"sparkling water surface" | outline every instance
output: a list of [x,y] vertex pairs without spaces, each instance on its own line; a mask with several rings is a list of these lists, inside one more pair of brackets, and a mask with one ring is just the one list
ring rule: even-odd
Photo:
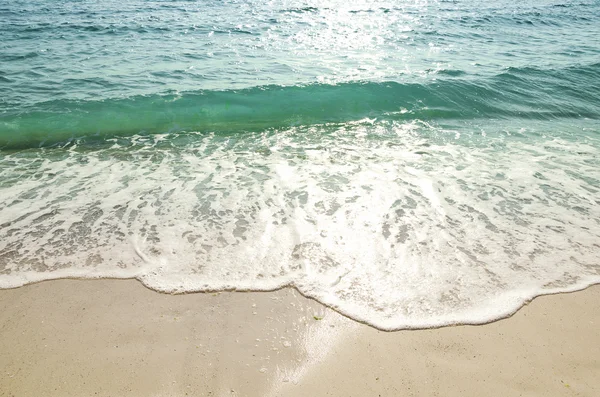
[[387,330],[490,321],[510,314],[536,295],[581,289],[600,280],[600,4],[596,1],[361,1],[43,1],[21,0],[0,4],[0,287],[9,288],[36,281],[64,277],[132,277],[159,291],[270,290],[289,285],[353,318]]

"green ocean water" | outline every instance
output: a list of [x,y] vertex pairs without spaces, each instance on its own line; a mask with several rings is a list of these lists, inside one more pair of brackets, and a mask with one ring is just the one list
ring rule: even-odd
[[488,118],[528,119],[597,118],[599,113],[600,34],[598,5],[596,1],[563,3],[550,1],[485,3],[477,1],[455,2],[361,2],[351,5],[340,2],[326,2],[320,6],[298,1],[259,2],[183,1],[58,1],[13,1],[0,7],[1,48],[0,146],[35,146],[41,142],[56,143],[93,134],[129,135],[143,131],[153,133],[177,130],[238,131],[355,120],[367,117],[398,119],[398,111],[407,110],[402,119],[434,120]]
[[289,285],[347,315],[383,329],[417,328],[455,323],[479,323],[507,315],[536,295],[582,288],[600,281],[600,9],[599,1],[358,1],[84,1],[14,0],[0,6],[0,288],[60,277],[135,277],[156,290],[183,292],[223,289],[269,290]]

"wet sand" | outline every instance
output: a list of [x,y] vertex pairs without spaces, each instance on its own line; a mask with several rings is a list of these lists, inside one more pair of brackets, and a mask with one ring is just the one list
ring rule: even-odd
[[382,332],[348,319],[291,289],[265,293],[232,293],[165,295],[149,290],[135,280],[55,280],[0,292],[0,396],[378,396],[600,396],[600,286],[574,293],[537,298],[510,318],[481,326],[458,326],[431,330]]

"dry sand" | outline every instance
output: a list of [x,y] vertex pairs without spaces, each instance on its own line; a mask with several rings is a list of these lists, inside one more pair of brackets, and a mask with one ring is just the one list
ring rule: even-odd
[[358,396],[600,396],[600,286],[571,294],[540,297],[508,319],[482,326],[465,326],[419,331],[381,332],[348,319],[289,289],[267,293],[225,293],[170,296],[150,291],[134,280],[57,280],[0,292],[0,396]]

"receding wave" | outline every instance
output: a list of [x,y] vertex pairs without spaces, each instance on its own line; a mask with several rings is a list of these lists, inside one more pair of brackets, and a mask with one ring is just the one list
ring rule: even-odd
[[543,120],[566,118],[586,118],[595,119],[600,117],[600,64],[581,66],[549,71],[530,68],[512,68],[492,78],[477,78],[454,71],[449,75],[461,77],[432,80],[426,83],[370,82],[352,82],[333,85],[317,84],[298,86],[266,86],[235,90],[185,92],[180,94],[142,96],[98,101],[74,101],[64,100],[41,103],[25,108],[17,107],[5,109],[0,120],[0,148],[22,148],[52,145],[80,139],[95,141],[118,136],[129,136],[140,133],[152,134],[176,131],[222,132],[260,131],[265,129],[347,122],[367,118],[391,120],[497,119],[512,118]]
[[[175,293],[222,290],[270,290],[289,285],[351,317],[384,329],[419,328],[460,323],[482,323],[508,315],[536,295],[569,291],[600,282],[600,200],[600,162],[596,122],[548,121],[523,123],[485,120],[481,128],[443,129],[424,122],[408,121],[347,123],[334,126],[311,126],[245,134],[175,133],[112,139],[109,145],[0,152],[0,288],[10,288],[37,281],[65,277],[105,277],[136,278],[152,289]],[[586,137],[583,128],[596,133]]]

